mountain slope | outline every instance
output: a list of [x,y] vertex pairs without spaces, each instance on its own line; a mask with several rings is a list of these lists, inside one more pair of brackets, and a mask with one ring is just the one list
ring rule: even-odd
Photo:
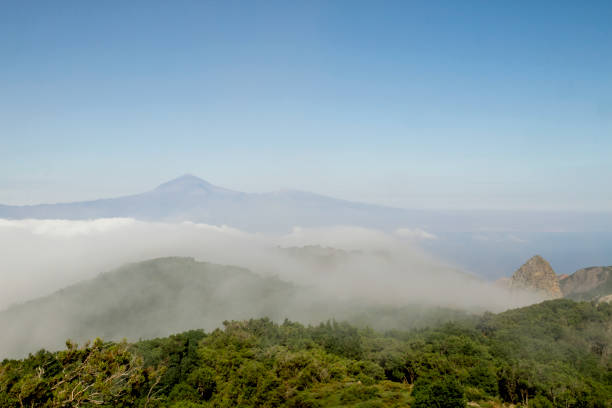
[[113,272],[105,273],[94,279],[65,288],[49,296],[12,307],[0,313],[0,327],[10,327],[11,331],[0,337],[0,352],[4,355],[14,355],[44,347],[55,349],[61,346],[68,338],[78,341],[98,336],[118,340],[124,337],[132,339],[165,335],[195,327],[210,328],[218,327],[224,319],[257,317],[268,315],[275,318],[283,317],[278,305],[291,303],[294,293],[293,285],[274,279],[260,277],[244,269],[195,261],[189,258],[162,258],[140,263],[128,265]]
[[[193,328],[213,329],[221,326],[224,320],[268,317],[276,321],[288,318],[312,324],[332,317],[379,329],[423,327],[469,316],[467,312],[440,307],[410,304],[395,307],[373,304],[363,299],[339,299],[335,294],[318,290],[313,287],[297,286],[275,278],[263,277],[242,268],[196,261],[192,258],[169,257],[131,264],[56,292],[51,295],[14,306],[0,312],[0,328],[11,327],[0,338],[0,357],[17,356],[42,348],[55,350],[61,348],[68,338],[78,342],[97,337],[111,340],[148,338],[167,335]],[[319,263],[319,257],[311,258],[311,249],[300,250],[293,248],[290,252]]]
[[603,296],[612,294],[612,266],[603,267],[590,267],[581,269],[559,281],[561,289],[565,297],[577,300],[591,300]]

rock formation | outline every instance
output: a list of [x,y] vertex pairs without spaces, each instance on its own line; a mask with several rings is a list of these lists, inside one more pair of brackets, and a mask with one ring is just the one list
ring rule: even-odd
[[540,293],[550,299],[563,297],[557,276],[548,262],[540,256],[536,255],[531,258],[514,273],[510,281],[510,287],[514,289],[526,289]]

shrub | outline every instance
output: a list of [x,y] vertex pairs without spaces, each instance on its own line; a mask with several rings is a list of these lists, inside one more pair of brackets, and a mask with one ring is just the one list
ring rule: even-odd
[[459,383],[454,379],[446,377],[445,379],[428,383],[424,380],[417,381],[413,390],[414,401],[413,408],[429,408],[433,407],[444,408],[466,408],[466,400],[463,389]]

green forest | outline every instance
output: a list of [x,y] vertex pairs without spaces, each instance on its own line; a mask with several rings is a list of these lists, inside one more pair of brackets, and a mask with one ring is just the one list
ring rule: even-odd
[[331,320],[312,327],[286,320],[280,324],[268,319],[223,322],[225,327],[213,331],[193,330],[163,338],[134,342],[106,342],[100,339],[80,345],[67,340],[65,349],[57,352],[41,350],[21,360],[4,360],[0,365],[0,407],[161,407],[184,408],[220,407],[409,407],[419,408],[520,406],[525,407],[579,407],[600,408],[612,406],[612,304],[559,299],[497,314],[490,313],[424,328],[406,330],[378,331]]

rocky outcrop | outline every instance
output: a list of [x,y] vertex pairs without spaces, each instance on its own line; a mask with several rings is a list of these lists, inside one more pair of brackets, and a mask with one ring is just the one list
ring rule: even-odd
[[515,272],[510,280],[510,287],[513,289],[520,289],[533,291],[539,293],[545,297],[551,299],[563,297],[559,284],[558,278],[551,266],[545,259],[538,255],[531,258]]

